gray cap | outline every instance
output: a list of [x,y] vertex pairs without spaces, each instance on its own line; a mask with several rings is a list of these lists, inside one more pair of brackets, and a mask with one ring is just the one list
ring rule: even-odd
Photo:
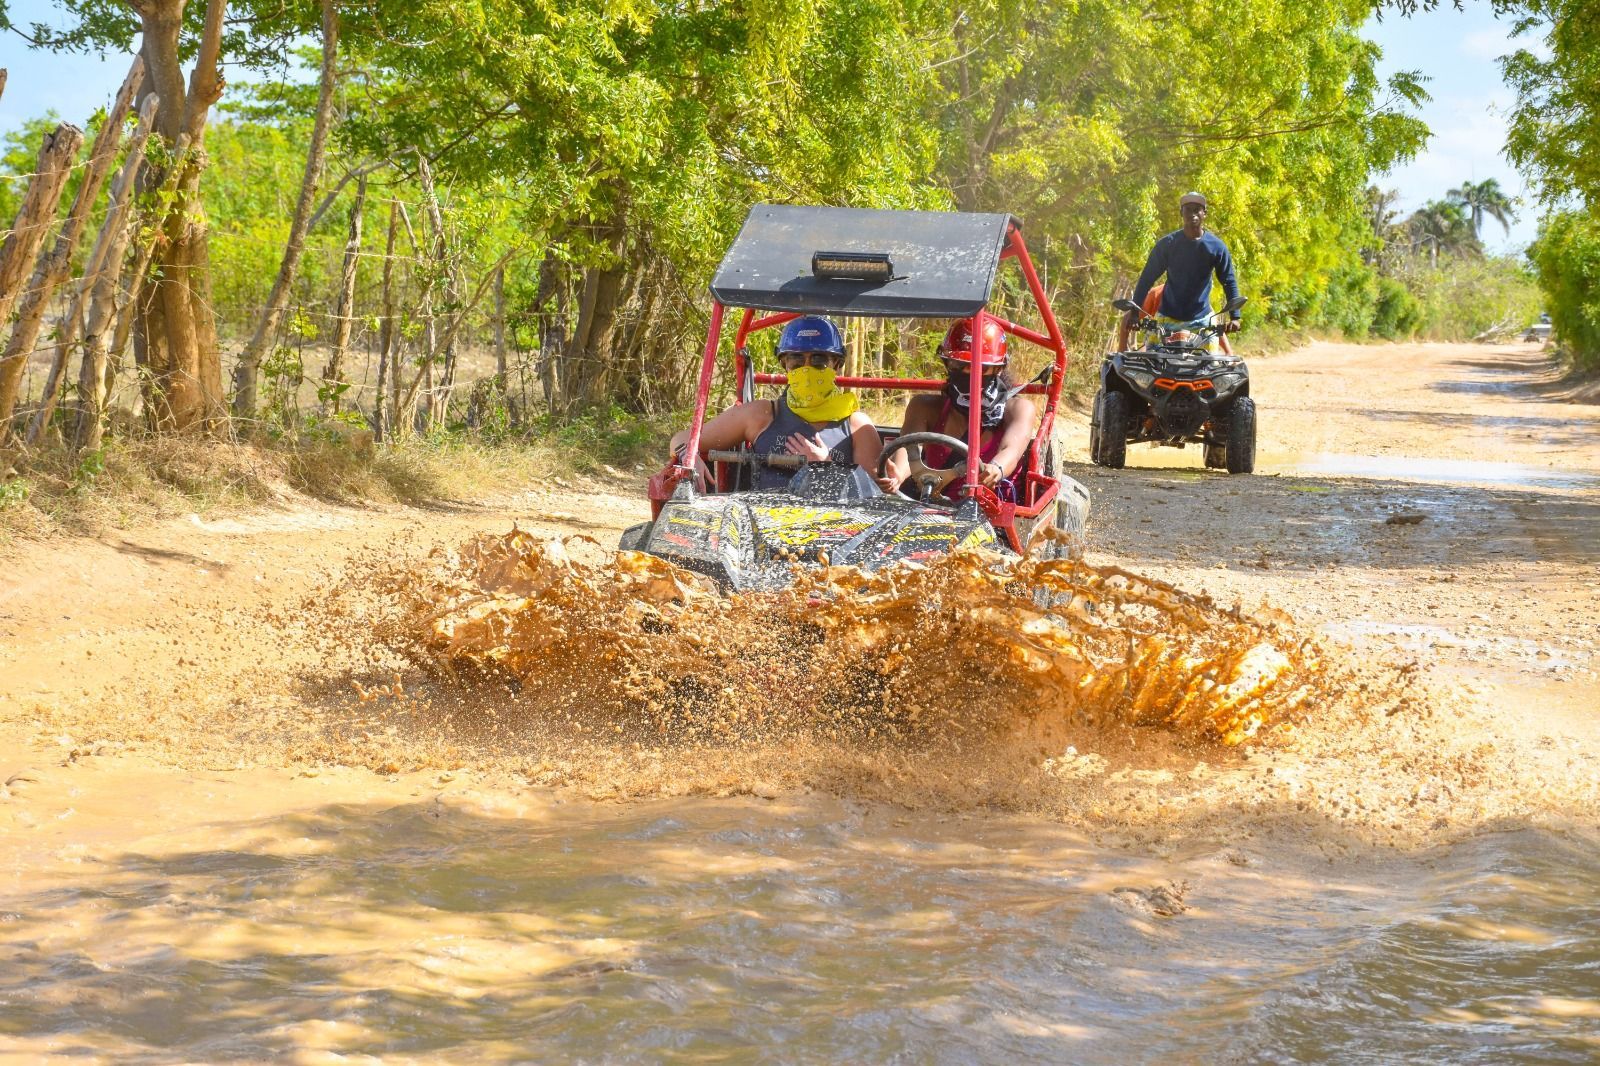
[[1196,203],[1203,207],[1207,206],[1207,201],[1204,195],[1195,191],[1191,191],[1181,195],[1179,204],[1180,209],[1192,203]]

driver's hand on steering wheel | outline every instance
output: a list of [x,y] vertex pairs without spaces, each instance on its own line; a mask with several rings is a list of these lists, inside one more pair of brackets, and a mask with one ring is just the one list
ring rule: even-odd
[[894,493],[906,478],[891,470],[882,476],[877,477],[876,481],[880,489],[886,493]]
[[802,433],[797,432],[789,436],[786,440],[787,449],[789,453],[803,457],[812,462],[823,462],[829,459],[829,449],[818,441]]
[[[979,484],[992,488],[996,486],[1004,476],[1004,469],[997,463],[985,461],[980,464],[979,473]],[[966,464],[962,463],[959,468],[961,475],[965,474]]]

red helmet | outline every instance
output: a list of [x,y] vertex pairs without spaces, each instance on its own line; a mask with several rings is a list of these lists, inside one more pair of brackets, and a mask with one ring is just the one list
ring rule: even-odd
[[[972,358],[973,344],[972,319],[962,319],[952,325],[940,347],[939,354],[944,359],[970,363]],[[987,347],[982,360],[982,365],[1004,365],[1007,361],[1007,335],[999,323],[987,318],[983,329]]]

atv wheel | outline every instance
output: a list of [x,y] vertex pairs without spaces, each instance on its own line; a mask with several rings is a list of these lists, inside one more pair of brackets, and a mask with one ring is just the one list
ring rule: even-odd
[[1100,446],[1093,456],[1094,463],[1108,468],[1119,469],[1125,466],[1128,431],[1130,423],[1130,405],[1128,395],[1118,391],[1106,391],[1101,402],[1098,436]]
[[1214,444],[1206,443],[1203,448],[1204,466],[1209,469],[1225,469],[1227,464],[1227,448],[1225,444]]
[[628,528],[620,535],[618,547],[618,551],[642,551],[649,538],[653,523],[645,522]]
[[1105,392],[1103,388],[1096,392],[1093,403],[1090,430],[1089,451],[1092,463],[1100,463],[1101,442],[1100,421]]
[[1226,451],[1226,468],[1230,474],[1252,473],[1254,469],[1256,438],[1256,417],[1255,406],[1251,397],[1239,397],[1233,402],[1228,424]]

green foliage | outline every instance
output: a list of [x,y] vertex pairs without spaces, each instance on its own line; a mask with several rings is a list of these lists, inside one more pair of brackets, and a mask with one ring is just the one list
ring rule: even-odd
[[1600,71],[1600,23],[1591,0],[1496,0],[1496,8],[1517,13],[1516,31],[1525,38],[1541,37],[1545,49],[1524,48],[1501,60],[1505,80],[1518,94],[1508,129],[1506,154],[1535,180],[1543,203],[1558,208],[1575,195],[1591,207],[1600,205]]
[[1372,335],[1390,340],[1405,340],[1414,336],[1423,323],[1424,311],[1422,304],[1408,288],[1393,278],[1379,276],[1377,280],[1376,300],[1369,329]]
[[1538,315],[1541,302],[1539,292],[1524,263],[1512,256],[1453,259],[1436,267],[1419,264],[1403,280],[1423,309],[1416,335],[1432,340],[1468,340],[1495,327],[1512,328],[1524,326]]
[[32,486],[28,479],[17,477],[0,482],[0,510],[25,503],[31,494]]
[[1569,211],[1553,213],[1545,219],[1537,239],[1529,252],[1541,288],[1546,295],[1554,333],[1564,348],[1579,365],[1588,368],[1600,368],[1600,223],[1589,213]]

